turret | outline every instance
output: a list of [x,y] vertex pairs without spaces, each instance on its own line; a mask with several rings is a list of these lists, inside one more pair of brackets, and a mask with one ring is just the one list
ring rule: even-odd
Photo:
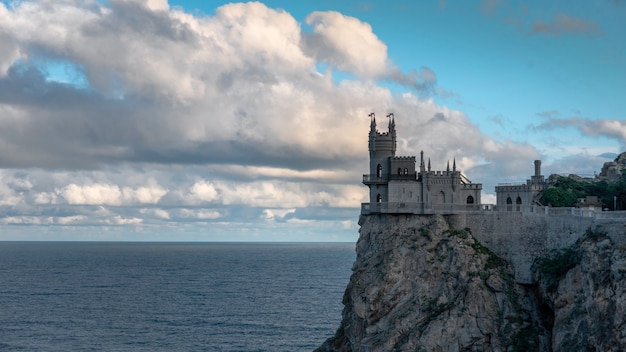
[[535,160],[534,163],[535,168],[535,172],[534,176],[531,177],[531,183],[536,184],[540,184],[544,183],[545,180],[543,175],[541,175],[541,160]]
[[390,170],[391,158],[395,157],[396,149],[396,137],[395,120],[392,112],[386,116],[389,118],[388,131],[382,133],[378,131],[374,113],[370,113],[371,120],[370,124],[369,141],[368,145],[370,160],[370,173],[364,177],[364,183],[370,187],[370,202],[387,202],[387,183],[390,179],[391,169]]

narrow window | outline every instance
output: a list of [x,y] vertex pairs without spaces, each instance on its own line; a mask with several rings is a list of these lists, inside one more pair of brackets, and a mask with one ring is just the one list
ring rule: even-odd
[[398,175],[401,175],[402,173],[402,172],[401,168],[398,168]]
[[382,201],[382,197],[379,193],[376,198],[377,203],[381,203]]
[[404,168],[404,175],[408,175],[408,168]]
[[377,168],[376,174],[377,178],[381,178],[382,176],[382,167],[380,163],[379,165],[378,163]]
[[467,197],[467,204],[474,204],[474,200],[473,195],[472,197],[471,195]]

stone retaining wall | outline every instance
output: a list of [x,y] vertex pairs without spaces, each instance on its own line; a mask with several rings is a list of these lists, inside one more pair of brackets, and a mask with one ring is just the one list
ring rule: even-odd
[[534,260],[538,257],[547,255],[551,250],[564,248],[571,245],[584,234],[588,228],[595,229],[599,227],[602,231],[606,231],[614,242],[621,246],[626,244],[626,219],[615,218],[611,219],[565,215],[550,215],[519,212],[484,212],[480,213],[448,215],[447,220],[452,228],[469,228],[476,238],[495,253],[511,262],[514,267],[517,281],[521,283],[532,283],[531,266]]

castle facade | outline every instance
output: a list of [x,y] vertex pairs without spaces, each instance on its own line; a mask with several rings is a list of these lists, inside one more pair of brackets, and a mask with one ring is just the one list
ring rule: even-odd
[[524,184],[503,184],[495,187],[497,202],[497,209],[501,211],[515,211],[532,212],[535,206],[543,206],[539,201],[543,192],[547,187],[547,183],[543,175],[541,175],[541,160],[534,160],[535,174]]
[[393,114],[388,115],[389,123],[387,132],[378,132],[374,113],[370,115],[371,120],[368,145],[370,160],[369,174],[363,175],[363,183],[368,186],[370,195],[370,202],[362,205],[362,214],[378,213],[451,214],[466,211],[480,210],[482,185],[471,182],[456,169],[456,163],[450,168],[449,162],[445,171],[435,171],[431,170],[430,158],[426,167],[423,150],[420,154],[419,171],[416,167],[417,161],[415,156],[396,156],[396,135],[395,120]]

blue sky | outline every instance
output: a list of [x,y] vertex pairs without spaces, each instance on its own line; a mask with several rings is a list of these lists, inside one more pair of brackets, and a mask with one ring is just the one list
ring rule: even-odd
[[359,183],[367,167],[368,113],[395,113],[399,137],[399,155],[418,155],[421,149],[439,170],[452,158],[472,181],[483,183],[483,202],[492,201],[496,183],[525,181],[533,171],[532,160],[543,159],[543,173],[594,175],[607,162],[626,149],[626,41],[626,3],[618,0],[592,1],[272,1],[249,3],[150,0],[34,1],[0,1],[0,206],[0,240],[335,241],[357,240],[359,204],[366,201],[367,188]]

